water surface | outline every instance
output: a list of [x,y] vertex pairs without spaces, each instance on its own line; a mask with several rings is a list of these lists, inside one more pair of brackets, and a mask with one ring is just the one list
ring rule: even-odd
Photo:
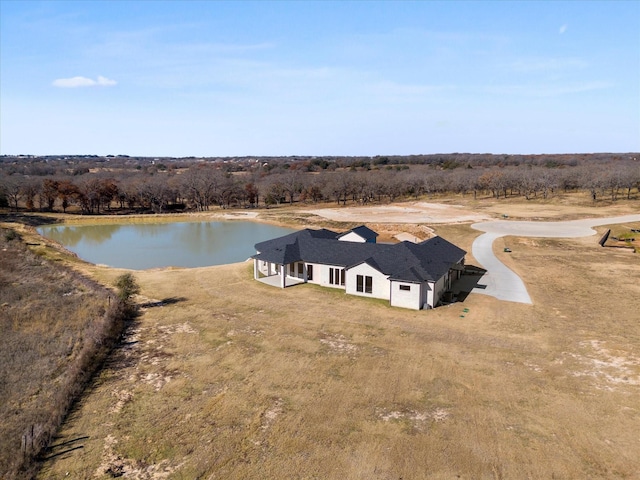
[[44,226],[37,228],[40,234],[61,244],[84,260],[92,263],[137,270],[170,266],[183,267],[196,267],[226,264],[244,261],[255,253],[254,244],[296,231],[291,229],[253,222],[213,222],[192,222],[124,224],[109,224],[73,226],[69,225],[58,225]]

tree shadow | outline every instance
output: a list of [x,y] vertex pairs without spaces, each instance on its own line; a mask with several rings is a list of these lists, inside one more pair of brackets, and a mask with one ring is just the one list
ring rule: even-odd
[[50,455],[43,457],[43,460],[49,460],[66,454],[76,450],[83,449],[85,445],[77,445],[79,446],[72,447],[60,452],[54,453]]
[[41,456],[41,460],[48,460],[71,452],[76,450],[83,449],[85,445],[72,445],[90,438],[89,436],[82,436],[77,438],[51,445],[44,450]]
[[140,308],[150,308],[161,307],[175,304],[187,300],[187,297],[169,297],[158,301],[152,302],[148,302],[140,304],[139,305]]
[[[55,444],[50,445],[47,450],[52,450],[56,448],[69,445],[80,441],[85,440],[91,438],[88,436],[83,436],[63,442]],[[62,437],[56,437],[55,436],[54,439],[58,439]]]
[[12,212],[14,213],[6,213],[0,214],[0,220],[9,223],[17,223],[29,226],[36,227],[44,225],[48,225],[58,223],[60,223],[60,220],[50,217],[43,216],[35,214],[26,214],[18,213]]

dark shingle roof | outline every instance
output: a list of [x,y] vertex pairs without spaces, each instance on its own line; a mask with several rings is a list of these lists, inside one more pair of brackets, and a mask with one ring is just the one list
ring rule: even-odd
[[366,240],[370,240],[374,239],[379,236],[376,232],[365,226],[361,225],[339,235],[338,238],[340,238],[345,235],[349,233],[353,232],[357,234]]
[[338,240],[339,235],[329,230],[316,230],[307,229],[284,236],[256,244],[257,253],[253,258],[283,265],[299,261],[338,266],[349,268],[365,262],[393,280],[412,282],[435,281],[444,275],[452,265],[460,261],[467,252],[438,236],[417,244],[406,242],[391,244],[343,242]]
[[265,251],[274,248],[292,243],[297,239],[316,238],[335,239],[339,234],[327,229],[321,229],[317,230],[309,229],[305,229],[284,236],[254,244],[255,249],[259,252]]
[[405,241],[394,246],[396,247],[390,256],[384,251],[374,258],[383,268],[383,273],[388,274],[392,280],[399,280],[419,282],[426,280],[435,281],[444,275],[452,265],[460,261],[467,252],[440,237],[435,237],[417,244]]

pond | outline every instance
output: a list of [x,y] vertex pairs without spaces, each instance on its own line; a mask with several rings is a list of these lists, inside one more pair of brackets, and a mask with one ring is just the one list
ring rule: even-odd
[[294,232],[295,230],[261,223],[233,221],[226,222],[205,221],[193,222],[84,225],[56,225],[44,226],[37,228],[40,234],[61,244],[84,260],[92,263],[136,270],[173,266],[178,267],[199,267],[234,263],[244,261],[255,253],[254,245],[259,242]]

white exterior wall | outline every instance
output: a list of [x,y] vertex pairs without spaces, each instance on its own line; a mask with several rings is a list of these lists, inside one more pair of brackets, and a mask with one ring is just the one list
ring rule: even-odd
[[[378,271],[366,263],[359,264],[345,272],[345,286],[329,283],[329,268],[340,269],[344,267],[313,263],[295,262],[294,276],[290,271],[290,265],[284,266],[287,276],[293,276],[321,286],[345,289],[347,294],[384,299],[389,301],[391,306],[413,309],[434,308],[447,289],[447,279],[452,283],[461,276],[459,271],[449,271],[435,283],[424,283],[420,284],[397,281],[391,282],[386,275]],[[259,260],[254,260],[254,276],[258,278],[257,272],[265,276],[281,275],[281,269],[279,265]],[[372,277],[372,293],[357,292],[357,275],[368,276]],[[307,265],[313,265],[313,280],[308,280],[307,275]],[[304,267],[302,276],[297,273],[297,264],[302,263]],[[410,285],[410,291],[400,290],[400,285]],[[362,236],[353,235],[363,241]],[[459,264],[464,266],[464,258]]]
[[[331,284],[329,281],[330,279],[330,275],[329,268],[339,269],[343,269],[345,267],[330,265],[318,264],[314,264],[313,271],[314,277],[314,281],[310,283],[315,283],[327,287],[340,288],[344,289],[345,287],[342,285]],[[346,278],[345,281],[346,284]]]
[[[346,293],[349,294],[367,297],[371,297],[390,300],[390,287],[391,283],[386,276],[372,267],[365,263],[364,263],[348,269],[346,276]],[[357,275],[369,276],[372,277],[372,293],[357,292]]]
[[262,275],[266,276],[273,275],[275,272],[275,267],[268,262],[260,260],[255,260],[253,261],[258,263],[258,270]]
[[[322,277],[322,270],[325,266],[321,264],[309,263],[305,263],[305,271],[307,271],[308,267],[312,265],[313,275],[313,279],[307,279],[307,283],[322,285],[321,279]],[[327,283],[329,278],[328,268],[326,274]]]
[[[391,281],[391,298],[390,305],[396,307],[400,307],[418,310],[422,309],[422,293],[423,287],[421,284],[396,281]],[[409,291],[399,289],[401,285],[410,287]]]
[[427,297],[428,299],[427,304],[428,302],[429,307],[433,308],[437,303],[446,289],[445,281],[446,279],[446,275],[442,277],[435,283],[429,283],[429,287],[432,289],[428,293]]
[[338,239],[341,241],[345,241],[362,243],[366,243],[366,239],[357,234],[353,232],[349,232]]

